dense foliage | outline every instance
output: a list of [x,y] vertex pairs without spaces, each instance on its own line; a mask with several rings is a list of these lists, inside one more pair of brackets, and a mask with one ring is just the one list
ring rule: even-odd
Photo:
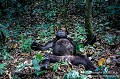
[[[97,73],[98,77],[101,78],[103,77],[108,79],[112,78],[117,79],[119,74],[120,74],[119,68],[120,62],[120,30],[120,0],[90,0],[92,1],[92,5],[91,14],[92,12],[91,20],[92,28],[87,28],[93,30],[94,35],[96,35],[96,37],[97,41],[92,45],[85,45],[87,38],[88,33],[86,28],[85,27],[85,11],[86,1],[88,0],[0,0],[0,78],[8,79],[6,78],[12,79],[9,77],[16,78],[22,78],[35,79],[41,77],[41,78],[58,79],[62,79],[60,78],[67,79],[84,79],[91,78],[91,71],[86,71],[83,66],[73,66],[71,67],[68,62],[61,61],[53,64],[50,64],[50,66],[47,70],[43,70],[39,67],[41,67],[40,63],[46,59],[44,56],[45,53],[51,53],[51,49],[47,51],[36,51],[31,50],[30,46],[33,41],[35,41],[43,44],[44,45],[47,41],[52,40],[55,36],[56,31],[61,28],[64,28],[69,32],[68,37],[72,38],[76,43],[77,44],[76,49],[78,54],[82,54],[85,55],[90,54],[92,55],[90,59],[91,59],[96,67],[97,67],[96,72],[100,72],[101,73]],[[109,75],[109,72],[115,72],[114,76]],[[101,75],[102,72],[102,77]]]

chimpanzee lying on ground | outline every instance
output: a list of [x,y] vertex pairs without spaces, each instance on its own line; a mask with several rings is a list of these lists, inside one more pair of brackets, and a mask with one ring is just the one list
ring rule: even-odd
[[36,50],[44,50],[42,51],[47,50],[50,48],[54,49],[53,50],[53,55],[48,55],[46,60],[43,65],[46,67],[50,64],[48,63],[52,63],[57,62],[61,60],[67,60],[67,62],[69,62],[74,65],[76,65],[81,64],[85,66],[86,70],[90,70],[94,71],[95,69],[94,65],[92,63],[87,57],[81,56],[75,56],[76,52],[76,45],[74,41],[72,39],[68,38],[67,39],[67,35],[66,31],[62,30],[59,30],[56,34],[56,38],[55,38],[51,41],[47,42],[45,46],[38,44],[40,43],[33,42],[31,46],[31,49]]
[[[76,53],[76,45],[74,41],[72,39],[68,38],[67,37],[67,33],[65,31],[61,30],[59,30],[56,34],[56,39],[55,37],[52,41],[48,41],[45,45],[45,46],[38,44],[40,43],[33,42],[31,46],[31,49],[36,50],[34,51],[40,50],[44,51],[49,49],[50,48],[54,49],[53,50],[53,54],[56,55],[60,56],[63,55],[75,55]],[[66,54],[69,52],[71,54]]]

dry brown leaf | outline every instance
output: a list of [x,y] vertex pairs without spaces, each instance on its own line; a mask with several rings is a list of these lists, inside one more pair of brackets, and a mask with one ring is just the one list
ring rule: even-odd
[[24,56],[29,56],[29,53],[22,53],[19,55]]
[[14,49],[18,47],[18,45],[13,43],[11,44],[11,48],[15,48]]
[[98,64],[99,66],[103,66],[106,62],[106,59],[104,58],[102,58],[98,60]]

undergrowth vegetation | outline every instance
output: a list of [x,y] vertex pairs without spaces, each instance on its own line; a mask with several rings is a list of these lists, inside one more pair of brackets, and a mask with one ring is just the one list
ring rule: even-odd
[[[93,4],[92,9],[92,21],[94,34],[96,35],[97,40],[93,45],[89,45],[85,46],[84,44],[87,40],[87,34],[88,34],[85,28],[85,12],[84,14],[86,0],[0,0],[0,79],[12,79],[10,78],[17,79],[15,78],[26,79],[46,78],[53,79],[85,79],[92,78],[92,72],[90,71],[86,71],[84,67],[81,65],[77,66],[71,66],[68,62],[62,61],[53,64],[52,62],[48,68],[48,70],[43,70],[40,68],[41,64],[45,59],[44,54],[52,54],[51,49],[47,51],[35,51],[31,50],[30,46],[33,41],[36,41],[43,44],[43,46],[46,42],[55,38],[55,33],[61,28],[66,28],[68,32],[69,32],[68,37],[73,39],[76,43],[76,49],[78,54],[82,54],[85,55],[89,54],[92,55],[90,59],[96,67],[96,72],[101,72],[99,73],[95,73],[95,78],[116,79],[117,79],[120,74],[120,67],[119,69],[120,61],[120,26],[120,1],[118,0],[93,0],[92,3]],[[16,73],[17,71],[17,75],[16,77]]]

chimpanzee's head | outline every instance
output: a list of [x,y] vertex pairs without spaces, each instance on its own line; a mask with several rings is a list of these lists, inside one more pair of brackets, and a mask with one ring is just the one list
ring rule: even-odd
[[67,34],[66,31],[62,30],[59,30],[56,34],[56,38],[58,39],[63,38],[67,38]]

